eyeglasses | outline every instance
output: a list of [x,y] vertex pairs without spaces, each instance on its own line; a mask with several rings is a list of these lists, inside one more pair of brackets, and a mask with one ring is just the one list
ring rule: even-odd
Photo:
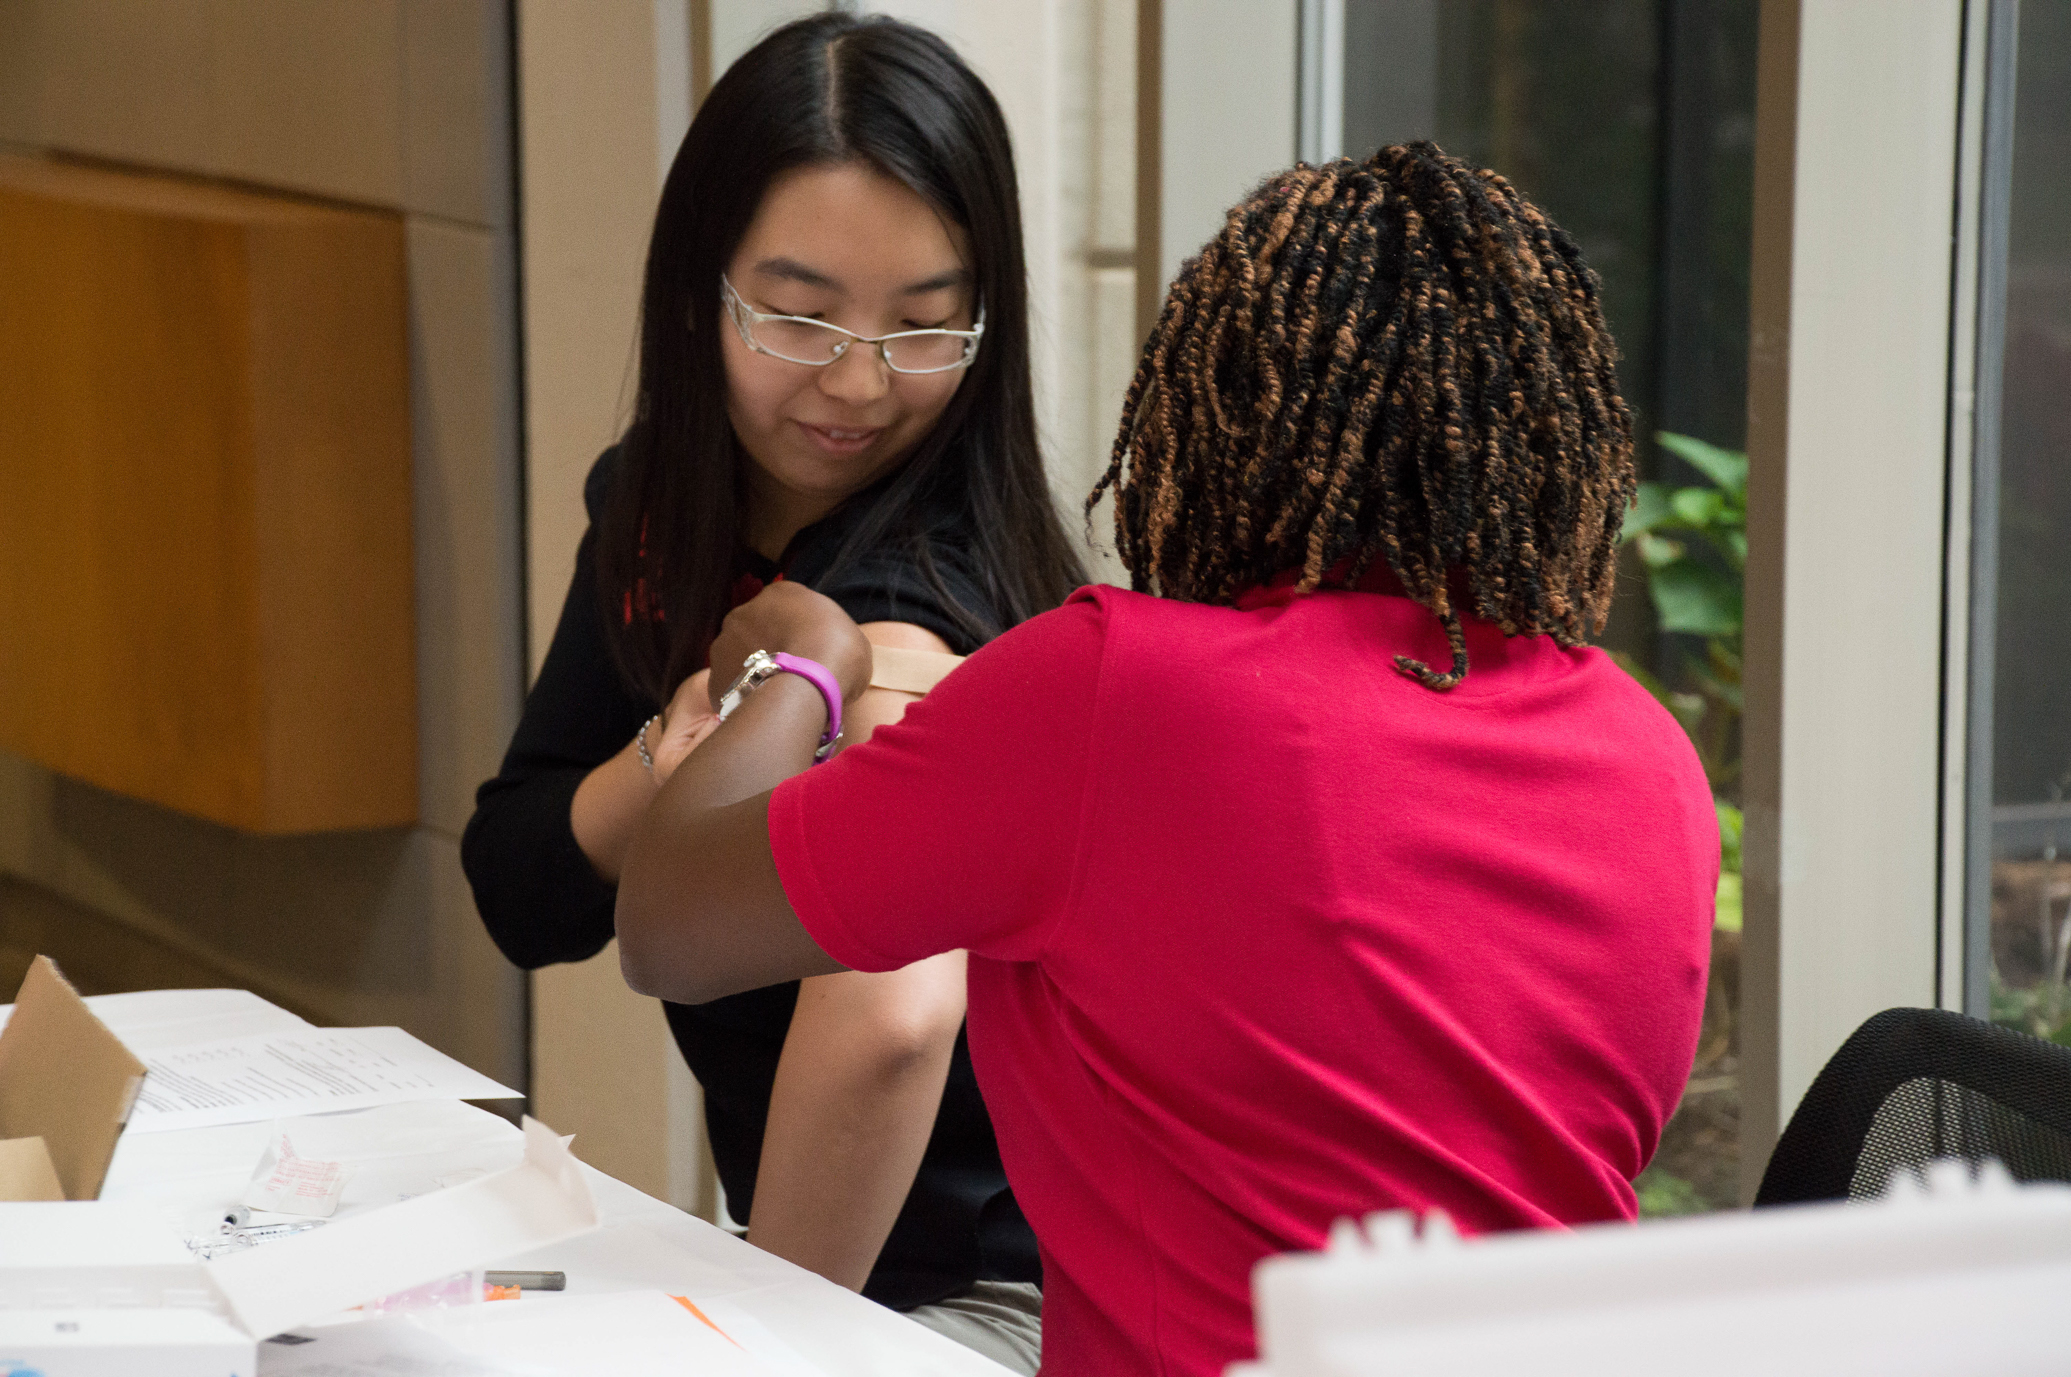
[[758,312],[746,304],[727,278],[722,274],[722,303],[746,347],[758,353],[807,366],[824,367],[842,358],[854,344],[876,345],[886,365],[894,372],[905,374],[931,374],[968,366],[974,357],[985,327],[982,306],[971,330],[921,329],[893,333],[879,337],[866,337],[824,321],[806,317]]

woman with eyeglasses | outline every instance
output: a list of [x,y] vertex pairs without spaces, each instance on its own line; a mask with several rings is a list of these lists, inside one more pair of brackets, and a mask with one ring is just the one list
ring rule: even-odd
[[[1009,138],[993,96],[938,37],[897,21],[826,13],[779,29],[732,66],[699,109],[662,191],[645,272],[637,402],[628,431],[592,470],[584,492],[591,522],[552,644],[500,774],[482,787],[462,848],[480,912],[503,953],[524,968],[592,957],[612,939],[615,887],[626,846],[663,784],[717,723],[712,701],[743,669],[707,661],[726,612],[780,579],[831,597],[877,646],[961,655],[1064,598],[1084,577],[1050,503],[1035,434],[1019,209]],[[963,1040],[964,956],[951,952],[883,974],[840,973],[778,984],[704,1004],[663,1006],[681,1051],[703,1087],[712,1148],[729,1207],[753,1241],[1028,1372],[1035,1365],[1040,1272],[1033,1238],[1009,1190]],[[849,705],[840,740],[853,744],[898,718],[915,695],[873,687]]]

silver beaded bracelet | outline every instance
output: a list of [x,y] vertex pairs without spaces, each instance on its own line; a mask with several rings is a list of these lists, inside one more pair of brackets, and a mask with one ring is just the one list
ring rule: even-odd
[[647,733],[651,727],[662,720],[662,713],[657,713],[644,722],[637,733],[634,742],[639,759],[651,775],[654,768],[654,761],[647,744]]

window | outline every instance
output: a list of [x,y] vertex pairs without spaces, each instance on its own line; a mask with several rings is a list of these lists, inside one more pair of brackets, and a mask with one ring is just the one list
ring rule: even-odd
[[2071,996],[2067,996],[2067,957],[2071,957],[2071,177],[2071,2],[1994,3],[1988,45],[1973,475],[1965,995],[1967,1011],[2061,1042],[2071,1042]]

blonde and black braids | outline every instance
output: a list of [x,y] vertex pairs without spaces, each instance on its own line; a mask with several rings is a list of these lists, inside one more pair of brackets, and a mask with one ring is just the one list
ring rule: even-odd
[[1571,648],[1602,627],[1611,599],[1618,532],[1635,487],[1630,415],[1617,389],[1614,345],[1601,317],[1599,285],[1570,238],[1497,174],[1475,170],[1422,141],[1276,175],[1229,213],[1223,231],[1179,272],[1131,383],[1110,464],[1086,506],[1114,490],[1116,545],[1137,590],[1189,601],[1231,605],[1243,591],[1294,569],[1301,589],[1355,584],[1379,558],[1445,627],[1453,655],[1448,672],[1399,655],[1396,666],[1433,689],[1451,689],[1468,671],[1459,600],[1508,634],[1545,634]]

